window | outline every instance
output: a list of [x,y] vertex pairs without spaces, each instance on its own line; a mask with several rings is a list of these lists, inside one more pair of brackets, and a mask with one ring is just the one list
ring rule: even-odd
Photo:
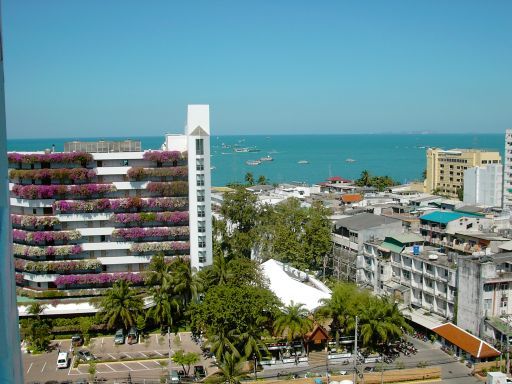
[[492,303],[492,299],[484,299],[484,310],[490,310],[491,308]]
[[205,217],[205,210],[204,206],[198,206],[198,217]]
[[196,139],[196,155],[204,155],[204,139]]
[[97,167],[102,167],[103,166],[102,161],[103,160],[98,160],[97,163]]
[[123,160],[122,162],[123,166],[128,166],[129,164],[128,160]]
[[199,171],[203,171],[204,169],[204,159],[202,158],[198,158],[200,159],[196,159],[196,170]]
[[433,272],[433,266],[430,264],[425,264],[425,268],[427,272]]
[[206,246],[206,237],[204,236],[198,236],[198,247],[201,248],[205,248]]
[[32,210],[34,215],[37,214],[37,209],[36,208],[32,208],[34,209]]
[[197,193],[197,201],[200,202],[204,202],[205,200],[205,191],[203,190],[198,190]]
[[500,285],[500,289],[503,290],[508,290],[509,286],[508,287],[508,283],[501,283]]
[[410,279],[410,272],[405,270],[403,270],[402,273],[403,273],[403,277],[408,280]]
[[105,235],[101,235],[100,240],[101,242],[105,242],[106,240],[106,236]]
[[43,210],[43,214],[46,215],[52,215],[53,213],[53,208],[51,207],[44,207]]
[[199,251],[198,254],[198,261],[201,263],[205,263],[206,261],[206,252],[204,251]]
[[382,265],[380,268],[380,274],[384,274],[384,269]]
[[198,174],[200,175],[196,175],[197,185],[198,186],[204,186],[204,175],[202,174]]
[[507,297],[502,297],[501,300],[501,305],[500,303],[501,308],[506,308],[507,306],[508,301]]
[[203,221],[198,221],[198,232],[203,233],[206,231],[205,226],[205,222]]

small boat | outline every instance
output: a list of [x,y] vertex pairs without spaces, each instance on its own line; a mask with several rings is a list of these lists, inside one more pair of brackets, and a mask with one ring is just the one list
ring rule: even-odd
[[248,152],[259,152],[262,150],[255,148],[257,147],[251,147],[253,148],[248,148]]
[[210,170],[214,170],[217,168],[215,166],[211,166],[210,169]]
[[243,147],[237,147],[239,148],[234,148],[234,152],[241,153],[247,153],[249,152],[249,148]]
[[298,164],[309,164],[309,161],[305,160],[300,160],[299,159]]
[[351,158],[348,158],[344,161],[351,163],[352,163],[357,161]]
[[254,166],[261,164],[261,160],[247,160],[246,163],[247,165]]
[[273,158],[268,155],[259,159],[261,160],[259,161],[273,161]]

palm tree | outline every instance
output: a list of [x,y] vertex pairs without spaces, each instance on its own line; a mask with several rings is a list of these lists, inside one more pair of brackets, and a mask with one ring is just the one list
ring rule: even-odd
[[339,348],[339,340],[341,333],[346,333],[352,330],[354,326],[355,319],[360,303],[364,301],[365,295],[354,285],[346,283],[340,283],[334,288],[330,298],[321,300],[323,304],[317,311],[316,315],[321,319],[331,320],[330,328],[334,335],[336,342],[336,348]]
[[161,326],[162,329],[165,326],[172,326],[174,322],[174,315],[179,312],[179,304],[175,297],[164,287],[157,286],[150,289],[154,305],[146,312],[146,319],[150,319]]
[[230,280],[231,276],[229,269],[228,263],[223,255],[217,255],[213,261],[211,279],[210,285],[219,285],[226,284]]
[[371,178],[370,174],[368,170],[363,170],[361,173],[361,175],[358,181],[361,185],[362,186],[367,186],[370,184]]
[[42,313],[46,308],[46,306],[42,304],[38,303],[32,303],[27,309],[27,313],[31,315],[36,316],[37,320],[39,320]]
[[382,346],[399,338],[403,335],[403,330],[410,330],[410,326],[406,322],[399,310],[396,303],[392,303],[386,298],[370,297],[365,305],[362,309],[360,315],[360,332],[363,345],[364,345],[375,351],[381,351]]
[[311,330],[313,322],[307,317],[309,312],[305,309],[303,304],[294,304],[292,300],[290,305],[286,306],[283,311],[274,322],[274,330],[276,334],[286,335],[287,339],[289,343],[297,338],[301,339],[302,346],[304,350],[304,338],[307,332]]
[[209,336],[208,339],[212,353],[213,353],[218,361],[220,361],[225,357],[225,353],[229,353],[231,356],[235,356],[239,358],[241,356],[234,343],[236,337],[233,332],[228,332],[221,330],[217,334]]
[[237,344],[240,350],[243,348],[244,352],[244,357],[247,358],[254,356],[256,356],[258,360],[261,360],[263,356],[262,353],[262,349],[268,355],[268,350],[266,346],[261,337],[263,325],[268,321],[266,317],[261,316],[257,319],[255,323],[252,323],[247,326],[246,331],[236,336]]
[[135,324],[137,316],[143,310],[143,301],[141,297],[137,295],[135,291],[131,288],[131,284],[123,280],[119,280],[114,283],[113,287],[107,290],[105,295],[99,303],[101,320],[107,323],[108,328],[111,328],[115,325],[123,325],[127,328]]
[[219,370],[216,374],[209,377],[205,382],[212,383],[238,384],[243,380],[249,376],[243,371],[243,367],[245,363],[245,360],[233,354],[226,352],[221,360],[218,360],[216,364]]
[[146,284],[152,286],[159,286],[170,285],[171,276],[170,269],[170,264],[165,261],[164,255],[160,253],[153,256],[149,265],[149,269],[146,273]]
[[173,289],[177,294],[181,296],[183,305],[185,307],[192,301],[196,300],[202,288],[201,282],[198,276],[193,274],[189,263],[186,259],[179,258],[173,265],[172,277]]
[[252,173],[251,172],[247,172],[245,176],[245,180],[249,186],[255,185],[254,184],[254,177]]
[[263,175],[261,175],[259,176],[257,181],[258,185],[265,185],[267,184],[267,180],[265,176]]

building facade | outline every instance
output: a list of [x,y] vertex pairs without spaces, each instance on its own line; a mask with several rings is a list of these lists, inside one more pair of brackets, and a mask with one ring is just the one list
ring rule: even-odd
[[509,211],[512,211],[512,129],[507,129],[505,135],[505,155],[503,173],[503,208]]
[[143,284],[143,273],[154,254],[162,254],[168,259],[179,256],[189,258],[191,266],[197,270],[212,263],[212,251],[210,197],[209,124],[208,106],[191,105],[188,109],[186,133],[182,135],[167,135],[162,150],[141,151],[140,143],[132,141],[86,143],[74,142],[65,146],[70,152],[9,153],[10,206],[13,231],[13,255],[19,294],[41,299],[60,300],[66,298],[87,301],[93,296],[101,295],[104,290],[121,278],[137,286]]
[[464,183],[463,200],[465,204],[472,205],[479,205],[491,207],[501,207],[502,203],[503,183],[503,166],[500,164],[494,164],[485,166],[469,168],[464,171]]
[[428,148],[426,154],[427,161],[425,185],[425,192],[430,193],[436,192],[443,195],[451,197],[457,197],[458,191],[462,189],[464,185],[464,170],[478,166],[484,166],[494,164],[501,164],[501,157],[499,152],[494,152],[470,149],[460,149],[444,150],[437,148]]

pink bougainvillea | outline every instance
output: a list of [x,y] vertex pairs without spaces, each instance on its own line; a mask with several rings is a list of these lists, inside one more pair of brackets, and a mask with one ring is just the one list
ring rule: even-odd
[[188,166],[177,166],[175,167],[147,168],[137,167],[130,168],[127,173],[128,177],[132,179],[139,180],[146,178],[161,177],[186,177],[188,174]]
[[152,212],[130,213],[122,213],[114,214],[111,218],[114,222],[126,224],[135,223],[160,222],[173,224],[174,225],[178,225],[187,224],[189,219],[189,213],[185,211],[175,211],[173,212]]
[[125,280],[134,284],[139,284],[143,283],[144,279],[142,274],[125,272],[127,273],[107,273],[93,274],[71,275],[64,275],[58,276],[54,282],[58,286],[83,285],[100,285],[113,283],[119,280]]
[[13,225],[23,227],[27,227],[52,226],[60,224],[60,220],[54,216],[45,216],[25,215],[21,215],[11,214],[11,221]]
[[77,254],[82,252],[81,246],[77,245],[52,246],[44,247],[30,246],[17,244],[13,244],[13,254],[15,255],[31,257],[38,256],[64,256]]
[[125,240],[129,240],[146,238],[151,237],[174,237],[189,236],[189,227],[158,227],[148,228],[136,227],[134,228],[126,228],[116,229],[112,232],[112,236],[121,238]]
[[23,274],[19,273],[15,273],[15,278],[16,284],[21,285],[24,283],[24,278]]
[[143,158],[147,160],[163,163],[181,160],[187,158],[186,152],[172,151],[148,151],[144,153]]
[[12,152],[8,154],[8,161],[11,163],[22,163],[26,164],[43,163],[77,163],[79,164],[86,163],[93,160],[93,156],[89,153],[83,152],[71,152],[49,153],[20,153]]
[[134,197],[132,198],[106,199],[86,200],[62,200],[54,202],[54,208],[62,213],[69,212],[84,212],[128,210],[135,208],[151,208],[174,209],[182,209],[186,207],[188,203],[186,199],[174,198],[143,198]]
[[13,194],[19,197],[27,199],[51,199],[62,196],[71,195],[82,197],[90,197],[96,195],[100,195],[116,191],[115,186],[111,184],[85,184],[81,185],[14,185],[12,189]]
[[188,182],[184,181],[173,181],[171,182],[149,182],[146,188],[147,191],[158,194],[162,196],[188,196]]
[[75,230],[71,231],[41,231],[33,232],[15,229],[12,230],[14,241],[22,241],[31,243],[44,244],[50,241],[62,241],[77,240],[81,238],[81,233]]
[[33,169],[28,170],[22,169],[11,169],[9,172],[9,179],[28,179],[41,180],[45,179],[56,180],[62,180],[81,181],[91,179],[96,176],[96,171],[84,168],[57,168],[53,169],[47,168],[41,169]]
[[16,269],[22,269],[28,272],[62,273],[82,271],[89,272],[94,272],[99,271],[102,265],[99,261],[95,260],[62,261],[49,261],[51,262],[43,261],[30,261],[26,262],[23,260],[18,260],[24,262],[24,265],[19,267],[15,264]]

